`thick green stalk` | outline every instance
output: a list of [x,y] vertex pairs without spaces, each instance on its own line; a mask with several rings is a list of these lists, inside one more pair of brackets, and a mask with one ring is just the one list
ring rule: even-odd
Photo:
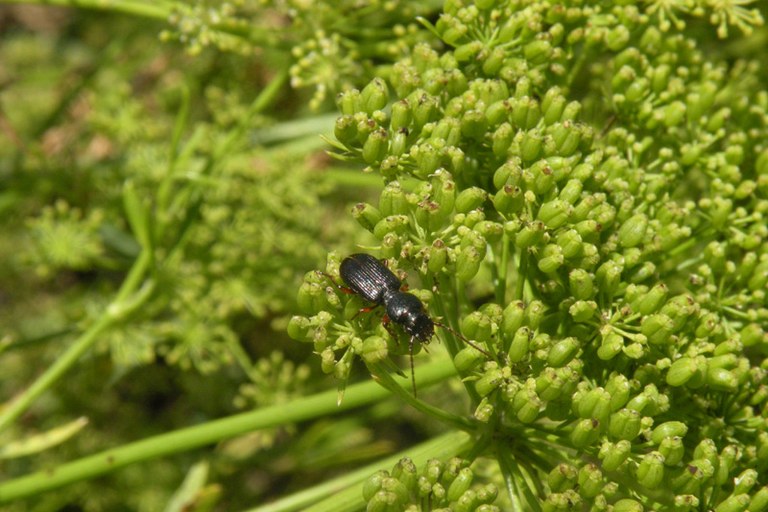
[[[337,406],[337,391],[333,390],[293,401],[288,404],[281,404],[225,418],[163,434],[111,449],[58,466],[5,482],[0,484],[0,503],[36,495],[65,485],[99,476],[130,464],[186,451],[259,429],[264,429],[321,417],[377,402],[389,396],[390,392],[374,382],[371,381],[351,386],[346,390],[343,402]],[[454,374],[454,367],[441,360],[418,368],[419,386],[424,387],[439,382]]]

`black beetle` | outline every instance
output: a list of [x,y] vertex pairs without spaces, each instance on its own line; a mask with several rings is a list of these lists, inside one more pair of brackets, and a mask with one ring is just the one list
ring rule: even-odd
[[398,278],[379,260],[369,254],[359,253],[346,257],[340,265],[339,272],[342,279],[352,291],[368,301],[385,307],[388,318],[401,326],[411,337],[411,349],[413,344],[413,339],[417,338],[423,342],[428,342],[434,334],[434,323],[427,314],[421,301],[413,294],[401,291],[402,284]]
[[[401,282],[394,273],[390,270],[378,259],[366,253],[357,253],[344,258],[339,267],[339,275],[348,287],[348,291],[357,294],[366,300],[378,306],[383,306],[386,311],[385,324],[388,319],[401,326],[410,337],[409,347],[413,392],[416,393],[413,358],[414,342],[416,338],[423,343],[428,343],[434,335],[434,327],[437,325],[449,330],[466,343],[491,358],[487,352],[443,324],[433,321],[427,313],[421,300],[413,294],[403,291]],[[371,309],[366,307],[363,311]],[[332,277],[326,274],[332,281]]]

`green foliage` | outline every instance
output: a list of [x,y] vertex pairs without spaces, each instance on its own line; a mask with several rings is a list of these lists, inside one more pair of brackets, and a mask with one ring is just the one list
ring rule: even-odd
[[[0,499],[18,510],[185,510],[238,509],[274,501],[275,510],[717,510],[768,510],[768,223],[768,77],[762,12],[747,2],[569,3],[449,0],[443,5],[405,0],[321,2],[294,1],[168,2],[78,0],[75,4],[133,16],[64,15],[49,33],[4,32],[0,52],[0,128],[11,144],[0,144],[0,210],[4,215],[0,352],[2,457]],[[409,356],[408,338],[397,325],[388,330],[364,301],[333,286],[342,256],[362,249],[385,259],[440,324],[433,344],[415,343],[417,397],[390,356]],[[340,115],[334,124],[321,114],[335,97]],[[339,389],[314,395],[311,390],[327,388],[322,373],[334,376]],[[320,134],[346,168],[331,167]],[[111,472],[97,489],[85,480]],[[374,381],[357,383],[363,365]],[[285,343],[284,328],[300,344]]]

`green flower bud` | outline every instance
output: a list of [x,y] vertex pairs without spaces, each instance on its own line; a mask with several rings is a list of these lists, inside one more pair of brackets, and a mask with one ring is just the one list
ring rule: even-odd
[[594,301],[590,301],[578,300],[569,307],[569,312],[575,323],[584,323],[588,322],[595,317],[598,309],[598,304]]
[[542,239],[546,229],[545,223],[539,221],[526,223],[520,230],[515,238],[515,245],[521,249],[537,245]]
[[489,342],[494,332],[494,326],[490,318],[486,315],[479,311],[474,311],[462,319],[461,324],[461,331],[465,337],[482,342]]
[[394,465],[392,472],[392,477],[398,479],[409,491],[416,491],[418,483],[418,473],[415,463],[408,457],[403,457]]
[[684,437],[688,429],[685,423],[677,421],[669,421],[659,425],[652,431],[650,440],[653,444],[658,445],[666,438],[675,437]]
[[385,186],[379,197],[379,209],[382,215],[387,216],[406,213],[408,210],[408,201],[405,196],[405,192],[400,187],[400,183],[396,181],[392,181]]
[[514,139],[515,131],[509,123],[503,123],[495,130],[491,137],[491,143],[493,154],[499,158],[504,158],[508,153]]
[[635,439],[639,434],[641,429],[641,416],[638,411],[626,408],[623,408],[610,415],[608,433],[612,439],[631,441]]
[[605,44],[608,49],[615,52],[624,49],[630,41],[631,35],[629,30],[624,24],[620,24],[608,30],[605,36]]
[[533,300],[527,305],[526,310],[526,317],[528,321],[528,325],[532,331],[538,329],[539,326],[546,312],[546,308],[542,302],[538,300]]
[[573,227],[583,240],[596,241],[600,236],[600,232],[603,228],[597,221],[589,219],[576,223]]
[[423,472],[423,475],[431,485],[437,484],[446,465],[440,461],[436,459],[429,459]]
[[430,273],[436,274],[442,272],[448,260],[448,250],[442,240],[438,239],[433,242],[428,251],[427,267]]
[[658,452],[654,451],[644,455],[641,459],[636,472],[636,476],[639,483],[647,489],[655,489],[661,484],[664,478],[664,457]]
[[411,106],[413,130],[415,133],[419,133],[425,124],[435,120],[439,113],[440,105],[440,100],[436,97],[429,94],[422,90],[417,90],[408,97],[408,101]]
[[465,137],[469,139],[477,140],[481,139],[485,136],[488,125],[488,121],[485,117],[484,112],[477,110],[467,110],[461,118],[461,134]]
[[579,493],[582,497],[590,499],[596,497],[602,490],[605,483],[603,477],[602,473],[596,465],[592,464],[585,464],[578,472]]
[[545,247],[537,264],[539,270],[545,273],[554,273],[563,265],[564,259],[561,248],[558,245],[550,244]]
[[658,283],[645,294],[636,301],[633,305],[633,309],[643,315],[649,315],[658,311],[666,300],[668,295],[668,288],[662,283]]
[[542,137],[537,131],[530,131],[518,133],[519,137],[519,155],[523,161],[528,163],[535,162],[541,156],[543,142]]
[[373,164],[380,161],[386,154],[388,150],[388,132],[383,129],[379,129],[372,132],[367,138],[363,146],[362,153],[362,157],[365,162],[369,164]]
[[475,60],[477,56],[483,49],[483,43],[476,40],[474,40],[457,47],[454,51],[454,56],[458,62],[467,62],[471,60]]
[[462,282],[466,282],[472,279],[478,272],[484,256],[479,250],[471,246],[459,251],[456,263],[456,277]]
[[508,356],[511,363],[517,363],[522,361],[527,357],[528,353],[530,336],[531,332],[527,327],[522,327],[516,331],[512,339],[508,353]]
[[711,439],[708,438],[701,440],[694,450],[694,454],[693,455],[694,459],[704,459],[710,463],[711,467],[711,471],[710,476],[714,474],[715,466],[719,462],[719,458],[716,443]]
[[653,345],[664,345],[673,341],[671,338],[671,334],[674,328],[674,323],[668,316],[662,313],[657,313],[643,318],[641,325],[641,333],[647,337],[649,343]]
[[399,131],[403,129],[407,129],[410,124],[412,115],[409,102],[405,99],[401,99],[393,104],[391,111],[390,130],[395,131]]
[[511,407],[512,411],[520,422],[526,424],[531,423],[537,419],[543,405],[542,401],[537,395],[534,389],[528,387],[524,387],[515,394]]
[[400,256],[401,248],[402,244],[399,236],[395,233],[388,233],[384,235],[381,241],[381,245],[380,252],[383,258],[392,258]]
[[494,173],[493,180],[494,188],[498,190],[504,187],[505,185],[516,186],[520,185],[522,181],[523,172],[519,165],[516,161],[510,160],[505,163],[496,169]]
[[645,343],[636,342],[630,344],[623,347],[622,351],[625,356],[631,359],[638,360],[646,355],[646,347]]
[[521,301],[513,301],[507,305],[502,314],[502,331],[507,339],[511,338],[522,325],[525,319],[525,304]]
[[577,423],[570,435],[570,439],[575,448],[584,448],[593,444],[598,438],[600,431],[600,423],[597,419],[583,419]]
[[383,109],[387,104],[389,96],[389,92],[386,83],[380,78],[376,77],[364,88],[360,94],[360,110],[370,115],[375,111]]
[[473,481],[474,475],[470,468],[464,468],[460,470],[459,474],[448,487],[447,492],[447,500],[453,502],[458,501],[461,496],[469,489]]
[[[476,490],[470,489],[461,495],[461,497],[454,503],[453,509],[456,512],[477,512],[480,508]],[[495,506],[490,508],[495,508],[498,510]]]
[[649,92],[650,82],[646,77],[639,77],[625,89],[624,94],[626,101],[632,104],[636,104],[644,100],[644,99]]
[[698,365],[695,359],[688,357],[681,357],[672,364],[669,369],[666,376],[666,382],[671,386],[678,387],[687,383],[699,370]]
[[458,213],[467,213],[478,208],[483,205],[487,197],[487,192],[479,187],[470,187],[461,191],[456,198],[455,203],[455,208]]
[[345,91],[339,94],[337,98],[337,104],[341,112],[345,116],[351,116],[360,111],[361,107],[360,91],[356,89],[350,89],[352,90]]
[[738,389],[738,380],[732,372],[723,368],[716,368],[710,367],[707,372],[706,377],[706,382],[712,389],[732,393]]
[[310,334],[311,328],[310,320],[306,317],[303,316],[293,315],[289,321],[287,328],[288,335],[294,340],[303,342],[312,341]]
[[[461,124],[458,118],[454,117],[445,117],[432,126],[432,132],[429,138],[433,141],[436,148],[441,148],[447,146],[453,146],[457,144],[461,141]],[[457,110],[456,115],[460,115],[461,107],[458,107]]]
[[573,125],[571,121],[566,121],[548,127],[547,132],[551,138],[553,145],[550,154],[554,154],[566,157],[571,156],[577,151],[582,138],[582,129],[580,125]]
[[532,165],[529,169],[529,174],[524,174],[524,178],[529,175],[532,179],[532,182],[526,179],[532,191],[537,195],[542,196],[547,194],[554,188],[555,182],[554,172],[548,161],[540,160]]
[[594,295],[593,276],[585,270],[581,269],[573,269],[569,275],[569,285],[571,293],[577,300],[586,300],[591,299]]
[[623,223],[618,232],[618,239],[621,246],[625,248],[635,247],[643,241],[648,225],[648,217],[644,214],[637,214]]
[[733,493],[734,495],[746,493],[750,493],[752,489],[757,483],[759,475],[755,469],[750,468],[743,471],[734,479],[734,489]]
[[644,508],[642,504],[635,500],[630,498],[626,498],[617,501],[613,506],[613,512],[643,512]]
[[489,243],[494,243],[500,240],[504,232],[504,227],[501,223],[486,220],[478,222],[473,229],[484,239]]
[[578,475],[577,469],[572,464],[560,463],[552,469],[548,475],[547,482],[552,492],[560,493],[566,490],[574,488]]
[[458,477],[462,469],[466,468],[468,466],[468,462],[458,457],[453,457],[448,460],[443,470],[440,481],[446,488],[450,486],[454,479]]
[[562,226],[567,222],[574,208],[566,202],[559,199],[556,199],[542,204],[537,215],[537,219],[543,222],[547,228],[554,230]]
[[419,225],[429,232],[433,232],[438,231],[446,219],[447,213],[442,209],[441,209],[439,204],[428,199],[425,199],[417,204],[414,213],[414,217]]
[[521,211],[524,205],[524,198],[522,189],[518,186],[504,185],[494,196],[492,200],[495,208],[498,212],[506,217],[509,217]]
[[492,368],[485,371],[481,377],[475,382],[475,388],[477,392],[481,397],[485,397],[498,388],[504,381],[504,377],[500,368]]
[[758,264],[752,276],[747,282],[747,286],[751,291],[765,290],[768,282],[768,259]]
[[680,125],[685,120],[686,112],[686,107],[684,103],[680,101],[675,101],[665,106],[662,110],[662,118],[666,127],[671,127]]
[[381,220],[382,216],[378,209],[367,203],[358,203],[352,207],[352,215],[364,229],[372,232],[376,224]]
[[584,252],[584,244],[582,243],[581,236],[575,229],[568,229],[557,235],[557,243],[563,251],[563,256],[569,259],[581,256]]
[[756,493],[752,497],[748,508],[750,512],[765,512],[768,508],[768,486],[764,486]]
[[406,152],[408,141],[408,135],[407,130],[403,129],[395,131],[390,141],[389,152],[390,156],[385,157],[381,165],[383,166],[392,164],[396,165],[398,161],[397,158],[401,156]]
[[371,336],[364,340],[361,356],[366,363],[371,364],[385,360],[388,356],[388,351],[387,340],[379,336]]
[[524,50],[523,48],[525,58],[533,66],[546,63],[550,60],[553,50],[551,43],[545,39],[537,39],[525,45]]
[[312,313],[323,310],[327,304],[325,289],[325,287],[318,283],[310,282],[305,282],[300,286],[297,297],[297,303],[301,311],[307,313]]
[[562,116],[561,117],[561,121],[571,120],[575,120],[579,117],[581,109],[581,103],[578,101],[572,101],[566,106]]
[[495,406],[486,398],[482,399],[480,403],[475,410],[473,417],[478,421],[486,424],[490,422],[494,415],[495,411]]
[[531,130],[537,126],[541,118],[541,110],[538,102],[533,98],[529,96],[525,96],[512,101],[512,113],[511,120],[515,127],[521,130]]
[[602,466],[605,471],[615,471],[626,461],[631,451],[631,443],[627,440],[622,440],[616,443],[604,442],[599,451],[598,456],[602,462]]
[[629,398],[631,388],[630,383],[626,376],[618,373],[611,375],[605,387],[610,396],[610,410],[614,412],[618,410],[626,404]]
[[543,117],[545,125],[552,125],[560,121],[566,105],[566,99],[563,95],[559,87],[551,87],[546,93],[542,101],[541,109],[543,113]]
[[403,234],[409,225],[409,218],[405,215],[391,215],[385,217],[374,226],[373,233],[378,239],[382,240],[387,233]]
[[564,366],[570,362],[581,347],[578,341],[575,337],[568,337],[558,342],[550,349],[547,361],[548,365],[555,368]]
[[620,279],[623,268],[619,263],[611,260],[609,260],[602,264],[597,270],[595,275],[601,292],[609,296],[613,296],[616,292],[620,283]]
[[573,206],[580,198],[583,188],[583,184],[581,180],[575,179],[570,179],[561,190],[558,198]]
[[536,394],[544,401],[549,402],[548,407],[553,401],[558,399],[569,391],[570,387],[566,385],[563,377],[558,371],[553,368],[544,368],[536,378],[535,383]]
[[423,143],[418,145],[414,145],[410,151],[410,155],[415,161],[417,168],[414,172],[414,175],[423,180],[427,179],[429,175],[433,174],[440,166],[441,160],[440,150],[429,143]]
[[374,497],[376,493],[380,491],[382,487],[382,482],[389,477],[388,471],[380,470],[370,477],[364,482],[362,492],[365,501],[370,501]]
[[337,140],[347,147],[356,145],[358,132],[357,131],[357,122],[352,115],[345,115],[336,119],[334,127],[334,135]]
[[675,466],[681,462],[685,452],[685,449],[681,437],[667,437],[663,439],[659,445],[659,453],[661,453],[664,458],[665,465],[670,467]]
[[482,68],[484,74],[488,76],[500,76],[500,71],[504,63],[505,59],[507,53],[505,49],[496,46],[489,54],[483,63]]
[[541,505],[542,512],[550,512],[574,510],[580,510],[582,507],[582,498],[575,490],[569,489],[562,493],[553,493],[549,494]]
[[715,512],[742,512],[746,510],[750,503],[750,496],[747,494],[737,494],[729,497],[723,501],[715,508]]
[[[404,493],[398,488],[394,490],[387,490],[383,489],[376,493],[372,499],[368,503],[366,510],[368,512],[394,512],[403,509],[408,502],[406,491],[405,496],[403,498]],[[387,482],[391,481],[398,482],[395,479],[388,479]]]

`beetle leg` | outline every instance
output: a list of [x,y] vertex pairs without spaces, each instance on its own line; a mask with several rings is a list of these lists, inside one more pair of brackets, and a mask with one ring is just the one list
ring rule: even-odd
[[414,345],[415,337],[411,335],[409,342],[409,351],[411,374],[412,386],[412,390],[414,398],[417,397],[415,377],[414,361],[413,356]]
[[334,277],[327,273],[322,271],[316,270],[316,273],[325,277],[339,290],[346,294],[356,294],[352,289],[338,283]]

